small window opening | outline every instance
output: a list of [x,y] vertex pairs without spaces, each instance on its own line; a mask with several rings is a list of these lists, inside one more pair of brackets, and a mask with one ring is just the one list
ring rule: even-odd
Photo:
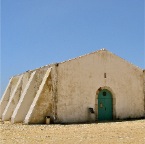
[[106,92],[103,92],[103,96],[106,96]]
[[104,78],[106,78],[106,73],[104,73]]

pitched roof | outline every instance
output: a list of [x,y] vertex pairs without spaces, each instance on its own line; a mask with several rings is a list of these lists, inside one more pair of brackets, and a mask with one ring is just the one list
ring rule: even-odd
[[105,48],[102,48],[102,49],[89,53],[75,58],[64,61],[59,63],[60,64],[70,61],[84,57],[88,55],[89,55],[100,52],[101,51],[106,51],[112,54],[113,55],[114,55],[119,58],[123,60],[128,63],[134,67],[135,67],[140,70],[144,70],[139,67],[128,61],[113,53],[109,51]]
[[83,55],[82,55],[78,57],[74,58],[64,61],[56,63],[49,64],[44,66],[40,67],[37,68],[32,70],[28,70],[20,74],[14,76],[16,76],[20,75],[26,72],[33,71],[41,68],[48,67],[46,66],[50,67],[57,64],[61,64],[67,62],[81,58],[95,53],[99,53],[101,51],[106,51],[119,58],[123,60],[131,65],[136,68],[140,70],[145,71],[145,68],[144,70],[139,67],[135,65],[130,62],[128,62],[128,61],[113,53],[109,51],[105,48],[103,48],[101,49],[96,51]]

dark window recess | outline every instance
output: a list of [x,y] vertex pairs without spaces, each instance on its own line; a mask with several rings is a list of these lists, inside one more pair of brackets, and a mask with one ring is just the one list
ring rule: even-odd
[[104,73],[104,78],[106,78],[106,73]]
[[103,92],[103,96],[106,96],[106,92]]

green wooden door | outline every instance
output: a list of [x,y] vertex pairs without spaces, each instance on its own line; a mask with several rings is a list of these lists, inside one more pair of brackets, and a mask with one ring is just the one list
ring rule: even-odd
[[102,90],[99,94],[98,99],[98,119],[99,121],[103,121],[112,120],[113,115],[112,100],[112,96],[110,92],[107,90],[106,89]]

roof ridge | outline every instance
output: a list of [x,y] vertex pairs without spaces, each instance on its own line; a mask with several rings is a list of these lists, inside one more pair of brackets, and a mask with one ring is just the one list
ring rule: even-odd
[[109,52],[106,48],[102,48],[102,49],[97,50],[90,53],[85,54],[71,59],[69,59],[58,63],[60,64],[73,60],[84,57],[85,56],[92,54],[97,53],[100,51],[108,51]]

